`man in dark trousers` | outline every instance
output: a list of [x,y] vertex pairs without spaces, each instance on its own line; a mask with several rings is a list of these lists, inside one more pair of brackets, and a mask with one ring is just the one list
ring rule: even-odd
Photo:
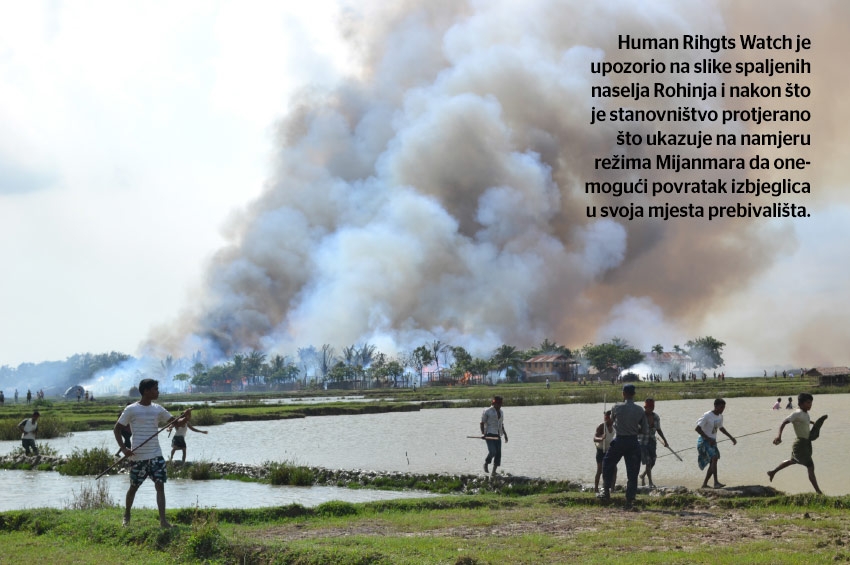
[[621,458],[625,459],[627,477],[626,500],[626,508],[631,510],[637,493],[637,484],[641,461],[641,453],[638,435],[647,433],[647,423],[644,409],[634,403],[635,389],[634,384],[625,384],[622,391],[624,401],[612,407],[612,416],[613,424],[616,435],[603,459],[603,490],[596,495],[601,499],[610,499],[610,489],[615,477],[616,467]]

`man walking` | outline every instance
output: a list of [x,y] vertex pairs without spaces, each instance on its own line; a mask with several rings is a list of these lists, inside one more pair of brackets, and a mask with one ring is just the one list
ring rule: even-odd
[[20,422],[17,427],[22,433],[21,439],[22,441],[22,446],[27,456],[30,456],[30,450],[32,450],[34,455],[38,456],[39,452],[35,442],[38,424],[37,424],[40,414],[38,411],[33,411],[31,418],[25,419]]
[[617,465],[621,459],[625,459],[627,475],[626,500],[626,509],[631,509],[636,498],[638,474],[640,469],[641,453],[638,435],[647,433],[647,426],[645,410],[634,403],[635,388],[634,384],[625,384],[622,389],[623,401],[612,407],[612,417],[614,429],[616,435],[603,459],[603,490],[597,496],[603,499],[610,499],[610,490],[614,480]]
[[492,460],[493,465],[492,472],[492,476],[496,476],[497,469],[501,464],[501,436],[504,436],[505,442],[509,442],[504,426],[504,415],[501,409],[503,400],[501,396],[494,396],[491,402],[491,407],[484,411],[481,416],[480,429],[483,436],[487,443],[488,453],[483,466],[485,474]]
[[652,470],[655,465],[657,458],[657,447],[656,432],[665,447],[669,447],[666,438],[661,430],[660,417],[655,411],[655,402],[654,398],[646,398],[644,406],[647,422],[647,433],[639,435],[639,441],[641,448],[641,462],[645,466],[644,471],[640,476],[641,484],[644,485],[647,478],[651,488],[655,488],[652,477]]

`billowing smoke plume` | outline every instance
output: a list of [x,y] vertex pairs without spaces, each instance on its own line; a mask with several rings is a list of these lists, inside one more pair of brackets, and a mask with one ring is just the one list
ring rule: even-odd
[[[772,32],[754,19],[732,24],[722,17],[734,4],[712,6],[701,1],[618,2],[556,1],[502,2],[392,2],[371,11],[347,13],[343,29],[361,60],[361,69],[331,92],[303,91],[279,127],[279,149],[274,171],[262,196],[231,226],[231,244],[217,253],[210,266],[205,294],[170,328],[158,331],[149,344],[156,349],[187,354],[200,349],[213,358],[255,348],[270,352],[292,352],[295,347],[328,343],[340,346],[367,341],[390,353],[438,339],[485,354],[503,342],[526,347],[548,338],[573,346],[619,334],[641,348],[663,341],[668,347],[701,333],[698,322],[736,289],[740,289],[795,244],[790,223],[737,220],[708,222],[589,219],[587,205],[628,204],[633,197],[586,196],[584,183],[589,180],[638,180],[655,172],[594,170],[593,158],[619,154],[642,156],[642,149],[615,146],[617,125],[590,125],[590,107],[642,106],[644,101],[590,99],[591,84],[670,79],[620,76],[604,79],[589,72],[591,60],[699,60],[709,52],[624,52],[617,49],[617,34],[651,37]],[[677,128],[642,123],[632,131],[720,131],[720,125],[692,124]],[[692,99],[689,106],[720,108],[725,101]],[[682,105],[682,99],[648,101],[655,107]],[[801,27],[788,33],[815,33],[800,14]],[[708,75],[692,82],[719,84],[720,78]],[[694,200],[687,196],[666,199],[681,204]]]

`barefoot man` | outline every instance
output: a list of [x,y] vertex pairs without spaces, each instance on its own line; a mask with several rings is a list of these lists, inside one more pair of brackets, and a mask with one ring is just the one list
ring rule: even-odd
[[714,409],[704,414],[697,422],[695,430],[700,436],[697,443],[698,457],[698,465],[701,470],[708,466],[708,470],[706,474],[702,488],[708,488],[709,478],[714,478],[713,488],[722,488],[726,486],[718,481],[717,463],[720,455],[716,439],[718,430],[730,438],[734,446],[738,444],[736,440],[723,426],[723,413],[725,409],[726,403],[721,397],[714,400]]
[[798,396],[798,409],[782,421],[777,437],[773,441],[774,445],[780,445],[782,433],[786,425],[792,424],[797,436],[793,445],[791,458],[780,463],[775,469],[767,472],[771,483],[777,472],[789,466],[796,464],[804,465],[808,470],[808,477],[816,492],[822,494],[815,475],[815,467],[812,457],[812,441],[816,440],[819,436],[820,429],[828,415],[823,415],[812,425],[809,414],[813,401],[813,395],[801,392]]
[[[152,402],[159,397],[158,381],[151,379],[143,379],[138,386],[141,398],[138,402],[128,405],[121,414],[114,428],[114,435],[122,453],[130,458],[132,463],[130,471],[130,486],[126,495],[126,506],[122,523],[125,527],[130,523],[132,505],[137,491],[147,477],[154,481],[160,524],[164,528],[170,528],[171,524],[165,518],[165,496],[164,485],[167,480],[166,464],[156,435],[159,431],[159,426],[166,424],[185,425],[191,415],[189,410],[182,417],[176,418],[162,406]],[[132,450],[125,447],[121,431],[128,427],[132,429]]]
[[639,435],[638,439],[641,447],[641,462],[645,467],[643,474],[639,475],[643,486],[647,478],[651,488],[655,488],[652,477],[652,470],[655,465],[657,459],[656,432],[665,447],[669,447],[668,443],[661,429],[660,416],[655,413],[655,400],[651,397],[645,399],[644,408],[647,421],[647,433]]

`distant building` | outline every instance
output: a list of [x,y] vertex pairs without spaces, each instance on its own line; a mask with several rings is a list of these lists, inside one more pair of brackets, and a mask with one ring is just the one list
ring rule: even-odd
[[694,362],[692,358],[685,353],[669,352],[658,353],[654,351],[644,352],[644,362],[652,367],[653,371],[659,373],[664,377],[669,373],[689,373],[693,370]]
[[819,386],[837,386],[850,384],[850,368],[846,367],[817,367],[807,371],[805,374],[808,376],[814,376],[818,377],[818,382]]
[[573,381],[577,380],[578,367],[579,363],[572,358],[564,354],[542,354],[530,358],[523,363],[522,367],[525,375],[524,380],[527,382],[543,382],[548,378],[559,381]]
[[75,399],[84,396],[86,390],[80,385],[75,385],[70,387],[64,392],[63,396],[68,399]]

